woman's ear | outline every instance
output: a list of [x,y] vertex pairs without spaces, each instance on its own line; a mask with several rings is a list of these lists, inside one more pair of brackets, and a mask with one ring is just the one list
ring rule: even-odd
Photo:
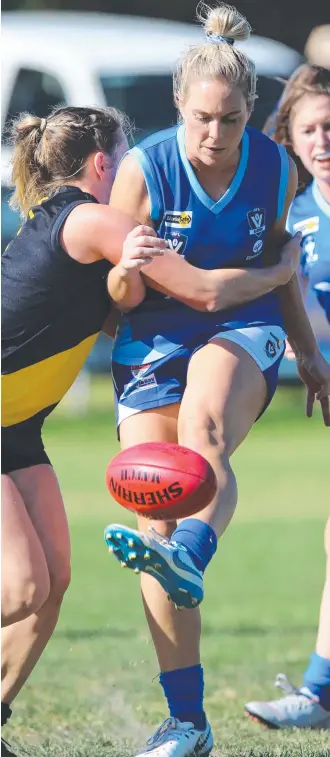
[[94,158],[93,162],[95,170],[99,178],[101,179],[105,176],[104,175],[106,169],[105,160],[105,156],[103,152],[99,151],[98,152],[94,154]]

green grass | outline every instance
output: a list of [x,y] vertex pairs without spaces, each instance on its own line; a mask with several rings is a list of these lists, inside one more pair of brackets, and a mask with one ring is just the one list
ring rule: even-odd
[[[269,732],[243,718],[243,703],[250,699],[278,696],[271,683],[277,672],[285,672],[298,684],[314,646],[324,569],[323,530],[327,513],[329,432],[322,427],[319,414],[309,422],[303,418],[301,391],[281,390],[266,417],[259,422],[233,461],[241,492],[238,513],[224,537],[206,576],[206,596],[202,609],[204,629],[202,652],[206,675],[206,708],[216,736],[215,757],[330,757],[329,737],[327,733]],[[110,390],[104,381],[95,381],[92,388],[92,410],[84,420],[66,418],[60,408],[48,423],[45,435],[47,449],[60,478],[71,525],[73,557],[73,578],[55,635],[15,705],[15,714],[6,735],[23,744],[27,755],[37,757],[130,757],[167,713],[156,676],[159,672],[141,606],[138,579],[112,561],[103,545],[103,528],[114,519],[134,523],[132,517],[111,501],[104,484],[104,472],[107,461],[118,449],[113,425]]]

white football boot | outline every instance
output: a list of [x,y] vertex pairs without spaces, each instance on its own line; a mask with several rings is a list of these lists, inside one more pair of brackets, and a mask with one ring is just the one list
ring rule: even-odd
[[181,722],[173,717],[167,718],[147,742],[146,749],[135,756],[138,757],[208,757],[213,747],[213,737],[210,725],[207,721],[205,730],[202,731],[196,730],[191,722]]
[[330,711],[326,711],[320,704],[318,698],[310,692],[308,688],[304,686],[298,689],[293,686],[286,676],[282,674],[278,674],[275,681],[275,685],[286,692],[286,696],[280,699],[266,702],[260,701],[254,701],[250,702],[245,705],[245,711],[248,716],[273,729],[280,729],[296,727],[302,729],[321,729],[330,730]]
[[110,551],[120,563],[122,567],[133,569],[135,573],[144,572],[154,577],[161,585],[166,592],[170,600],[179,608],[193,608],[200,604],[203,598],[203,573],[196,568],[185,547],[158,534],[153,528],[149,527],[148,533],[140,532],[126,526],[111,523],[105,530],[104,535],[105,541]]

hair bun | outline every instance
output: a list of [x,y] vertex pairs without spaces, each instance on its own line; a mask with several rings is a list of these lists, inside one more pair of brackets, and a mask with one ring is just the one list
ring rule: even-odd
[[234,7],[224,3],[212,8],[202,1],[197,7],[197,17],[203,28],[207,37],[218,37],[227,38],[234,41],[238,40],[242,41],[247,39],[250,35],[251,31],[251,26],[243,15],[237,11]]

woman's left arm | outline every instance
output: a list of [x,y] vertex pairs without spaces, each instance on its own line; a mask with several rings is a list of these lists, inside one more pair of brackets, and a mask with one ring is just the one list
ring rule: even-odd
[[[276,290],[280,300],[284,323],[284,327],[288,336],[288,340],[296,356],[298,371],[307,388],[306,415],[311,418],[315,399],[320,401],[325,425],[330,426],[330,408],[329,404],[330,386],[330,365],[323,357],[320,351],[304,305],[303,297],[296,273],[289,282]],[[285,232],[287,215],[291,204],[295,196],[297,183],[297,171],[294,163],[290,158],[290,172],[284,212],[281,217],[273,226],[272,233],[274,240],[282,239]]]

